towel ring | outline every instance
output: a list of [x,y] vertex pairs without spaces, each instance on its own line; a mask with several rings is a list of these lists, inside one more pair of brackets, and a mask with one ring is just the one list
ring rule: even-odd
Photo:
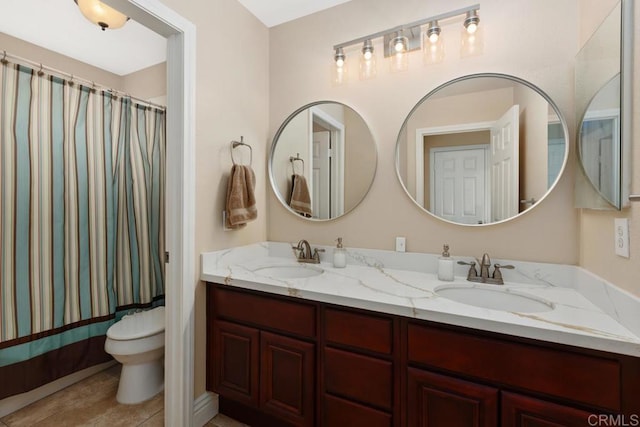
[[233,150],[239,146],[245,146],[249,148],[250,154],[250,158],[249,165],[252,165],[252,148],[250,145],[243,142],[243,136],[241,136],[241,138],[240,142],[236,141],[231,141],[230,150],[230,151],[232,162],[235,166],[237,164],[233,156],[234,152]]
[[295,175],[295,161],[299,161],[302,162],[302,175],[304,175],[305,171],[305,166],[304,161],[301,157],[300,159],[299,153],[296,153],[296,157],[290,156],[289,159],[292,165],[292,170]]

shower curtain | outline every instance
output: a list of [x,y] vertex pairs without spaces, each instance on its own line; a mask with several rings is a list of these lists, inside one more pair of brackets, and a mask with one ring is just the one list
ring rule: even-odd
[[137,104],[128,97],[120,97],[34,70],[26,66],[8,63],[0,67],[0,353],[0,399],[30,390],[73,372],[110,360],[104,349],[105,331],[127,310],[161,303],[164,295],[164,220],[165,114],[163,110]]

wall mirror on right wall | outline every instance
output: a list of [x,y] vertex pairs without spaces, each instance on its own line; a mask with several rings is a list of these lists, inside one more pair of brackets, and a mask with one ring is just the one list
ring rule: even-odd
[[436,217],[456,224],[471,225],[494,224],[508,220],[528,211],[537,204],[554,188],[566,163],[568,148],[567,126],[557,107],[545,93],[532,84],[513,76],[486,73],[465,76],[446,83],[432,91],[419,102],[408,115],[399,134],[396,149],[396,170],[403,187],[416,204]]
[[632,0],[621,0],[612,10],[594,32],[576,56],[575,75],[575,102],[578,127],[577,144],[580,166],[576,183],[576,206],[582,208],[605,209],[621,209],[627,205],[630,187],[631,167],[631,54],[632,22]]

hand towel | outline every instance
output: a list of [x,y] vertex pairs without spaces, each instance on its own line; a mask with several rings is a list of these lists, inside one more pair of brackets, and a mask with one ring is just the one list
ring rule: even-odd
[[233,165],[228,181],[226,199],[226,226],[233,229],[243,227],[248,222],[257,218],[257,210],[255,196],[254,192],[255,188],[255,174],[251,167],[246,165]]
[[306,180],[306,178],[302,175],[294,174],[292,177],[292,191],[289,206],[296,212],[306,217],[312,217],[312,212],[310,195]]

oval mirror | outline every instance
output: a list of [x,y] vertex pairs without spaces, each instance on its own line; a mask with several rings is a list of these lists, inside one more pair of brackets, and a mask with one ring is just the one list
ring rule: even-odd
[[621,207],[621,137],[620,114],[620,75],[619,73],[598,91],[589,104],[581,123],[579,135],[579,154],[582,167],[590,182],[599,194],[615,207]]
[[371,133],[367,125],[360,115],[348,106],[336,102],[322,101],[303,106],[288,117],[277,131],[272,145],[269,163],[269,174],[272,187],[280,202],[294,214],[313,220],[327,220],[339,217],[354,209],[365,197],[373,181],[377,162],[377,150]]
[[498,223],[516,217],[539,203],[553,188],[565,165],[568,152],[566,124],[558,109],[546,94],[532,84],[516,77],[499,74],[476,74],[455,79],[438,87],[418,102],[406,119],[399,134],[396,149],[396,170],[404,189],[418,205],[436,217],[456,224],[473,225]]
[[632,64],[633,15],[632,0],[623,0],[615,5],[576,55],[575,70],[575,103],[578,122],[578,151],[582,174],[577,174],[576,197],[576,207],[599,209],[620,209],[627,204],[631,180],[632,120],[631,96]]

